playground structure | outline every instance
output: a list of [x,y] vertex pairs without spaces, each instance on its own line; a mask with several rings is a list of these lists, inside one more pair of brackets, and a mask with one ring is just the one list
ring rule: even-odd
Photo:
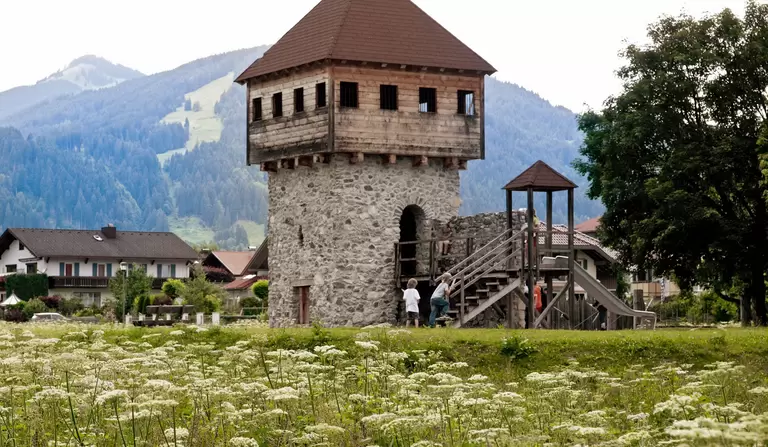
[[[523,303],[524,328],[556,328],[583,329],[585,321],[600,309],[610,315],[633,317],[633,328],[645,327],[654,330],[656,323],[656,313],[633,309],[575,262],[574,233],[574,196],[575,184],[540,160],[505,185],[507,229],[482,246],[475,248],[475,236],[456,237],[449,240],[465,249],[461,260],[444,270],[453,276],[450,298],[451,307],[449,314],[455,318],[454,327],[461,328],[492,307],[505,314],[505,326],[515,328],[519,310],[516,299]],[[427,253],[424,272],[416,279],[433,282],[442,272],[440,268],[441,255],[437,245],[445,240],[406,241],[396,244],[396,285],[402,288],[412,275],[404,275],[403,265],[420,261],[413,253]],[[552,228],[552,195],[557,192],[566,192],[568,197],[568,229]],[[515,228],[512,195],[514,191],[527,193],[527,206],[524,228]],[[546,224],[535,225],[534,193],[546,193]],[[548,292],[540,313],[536,310],[532,292],[538,284],[545,285]],[[577,301],[576,284],[582,289],[589,299]],[[561,239],[565,236],[568,244],[552,244],[555,237]],[[553,293],[556,279],[561,286],[557,294]],[[404,252],[411,253],[410,257],[403,257]]]

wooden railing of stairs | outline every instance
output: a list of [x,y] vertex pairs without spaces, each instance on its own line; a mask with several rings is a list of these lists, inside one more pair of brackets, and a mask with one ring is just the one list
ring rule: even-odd
[[[449,299],[452,304],[449,314],[455,318],[454,327],[460,328],[521,287],[522,275],[523,238],[525,231],[514,232],[507,230],[446,271],[453,276],[453,285]],[[512,312],[511,307],[507,306],[507,313]]]

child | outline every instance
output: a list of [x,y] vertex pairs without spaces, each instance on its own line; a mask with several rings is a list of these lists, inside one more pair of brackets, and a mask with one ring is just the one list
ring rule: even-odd
[[404,290],[404,294],[403,298],[406,303],[406,310],[407,314],[406,327],[409,327],[411,321],[413,321],[417,329],[419,326],[419,308],[418,304],[420,299],[420,295],[416,289],[417,284],[418,284],[416,280],[412,278],[407,282],[407,290]]

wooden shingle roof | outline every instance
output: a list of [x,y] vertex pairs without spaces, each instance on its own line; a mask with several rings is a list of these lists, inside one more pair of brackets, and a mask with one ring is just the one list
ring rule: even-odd
[[235,82],[243,83],[249,79],[319,61],[329,60],[376,63],[461,70],[490,74],[496,71],[492,66],[444,28],[410,0],[323,0],[291,29],[269,50],[238,77]]
[[536,191],[559,191],[575,189],[577,185],[553,169],[543,161],[539,160],[514,179],[507,184],[503,189],[517,191],[524,191],[530,188]]

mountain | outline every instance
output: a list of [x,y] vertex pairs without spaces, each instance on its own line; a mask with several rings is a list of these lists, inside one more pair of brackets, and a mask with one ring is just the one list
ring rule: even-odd
[[[75,95],[56,98],[1,119],[0,126],[14,127],[0,132],[0,158],[14,162],[0,164],[0,227],[35,226],[70,228],[95,228],[111,221],[128,230],[173,230],[192,243],[214,241],[223,248],[243,248],[261,243],[267,218],[266,175],[245,164],[245,89],[231,80],[267,49],[259,47],[207,57],[166,72],[128,80],[112,87],[85,91]],[[513,84],[487,79],[486,161],[471,161],[468,170],[462,173],[462,214],[502,210],[505,205],[502,185],[540,158],[582,186],[586,182],[569,167],[582,141],[573,113],[561,107],[555,107],[537,95]],[[577,221],[601,214],[601,204],[585,199],[582,187],[576,194]],[[565,222],[566,194],[556,194],[553,221]],[[515,197],[515,207],[525,207],[523,197]],[[544,215],[543,203],[537,202],[540,216]]]
[[39,81],[34,85],[16,87],[0,93],[0,119],[4,118],[50,99],[66,95],[72,95],[87,90],[99,89],[113,86],[125,81],[145,76],[140,72],[118,64],[114,64],[102,58],[91,55],[87,55],[74,60],[65,68]]

